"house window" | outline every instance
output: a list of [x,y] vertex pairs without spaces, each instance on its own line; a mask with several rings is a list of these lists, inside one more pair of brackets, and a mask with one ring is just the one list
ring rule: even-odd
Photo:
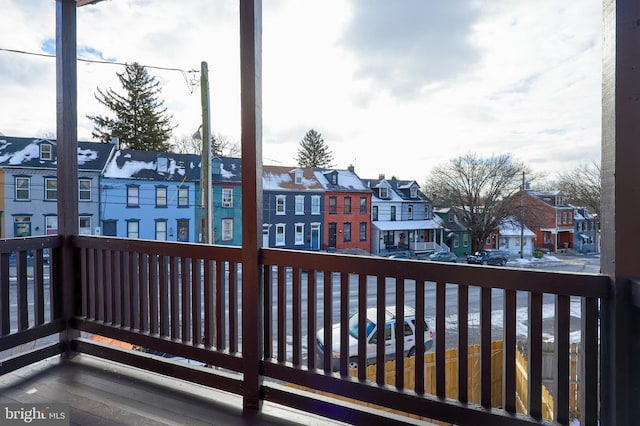
[[161,241],[166,241],[167,239],[167,220],[163,219],[159,219],[161,220],[156,220],[155,225],[155,239]]
[[275,245],[277,246],[281,246],[285,245],[285,224],[276,224],[276,234]]
[[311,197],[311,214],[315,215],[320,214],[320,196],[316,195],[312,196]]
[[227,219],[222,219],[222,241],[232,241],[233,239],[233,219],[231,218],[225,218]]
[[344,197],[344,213],[347,214],[351,214],[352,210],[352,206],[351,201],[352,201],[351,197]]
[[360,197],[360,213],[362,214],[366,214],[367,212],[367,198],[365,197]]
[[425,205],[424,212],[425,217],[424,218],[428,220],[432,217],[430,205]]
[[30,200],[30,177],[15,177],[15,200]]
[[285,213],[286,203],[285,205],[286,197],[283,195],[277,195],[276,198],[276,215],[285,215]]
[[298,215],[304,215],[304,195],[296,195],[295,198],[295,214]]
[[409,220],[413,220],[413,207],[412,205],[408,205],[407,208],[407,219]]
[[331,175],[331,182],[333,185],[337,185],[338,181],[337,177],[337,173],[335,173]]
[[233,207],[233,193],[232,188],[223,188],[222,191],[222,207],[231,208]]
[[295,172],[295,184],[302,184],[302,179],[303,171],[300,169],[296,169]]
[[336,214],[337,212],[337,197],[333,196],[332,196],[330,197],[329,198],[329,214]]
[[390,219],[391,221],[395,221],[396,219],[396,206],[391,206],[390,209]]
[[294,244],[296,245],[300,245],[304,244],[304,224],[302,223],[296,223],[295,226],[295,237]]
[[57,234],[58,226],[58,220],[57,216],[53,215],[55,216],[45,216],[45,235],[50,235]]
[[40,145],[40,159],[43,160],[52,160],[53,157],[52,152],[52,145],[50,144],[44,143]]
[[179,189],[178,187],[178,207],[189,207],[189,189],[184,187],[180,187]]
[[465,247],[465,248],[469,246],[469,238],[468,234],[463,234],[463,247]]
[[139,186],[127,186],[127,207],[138,207],[139,205]]
[[92,197],[91,196],[91,180],[89,179],[79,179],[79,191],[78,198],[79,196],[79,201],[91,201]]
[[365,222],[360,222],[360,229],[359,233],[360,237],[360,241],[366,241],[367,239],[367,223]]
[[453,241],[453,246],[454,248],[458,248],[459,246],[459,236],[457,235],[455,235]]
[[344,238],[344,242],[350,242],[351,240],[351,223],[347,222],[348,223],[344,223],[343,228]]
[[[449,222],[453,222],[455,218],[455,217],[454,213],[450,212],[448,215],[448,220]],[[425,210],[427,209],[425,206]]]
[[44,199],[48,201],[53,201],[57,200],[57,179],[55,178],[45,178],[45,195]]
[[492,236],[490,235],[486,238],[485,243],[487,245],[491,245],[491,242]]
[[380,190],[380,198],[388,198],[388,188],[384,187],[381,187]]
[[15,237],[27,237],[31,235],[31,216],[14,216],[14,229]]
[[163,186],[157,186],[156,189],[156,207],[167,207],[167,187]]
[[372,206],[372,220],[374,221],[378,221],[378,206]]
[[79,233],[82,234],[87,235],[91,235],[92,233],[91,218],[90,216],[79,216]]
[[130,238],[139,238],[139,221],[137,220],[128,220],[126,221],[127,225],[127,237]]
[[413,198],[417,198],[417,194],[418,190],[417,186],[412,186],[410,189],[410,197]]

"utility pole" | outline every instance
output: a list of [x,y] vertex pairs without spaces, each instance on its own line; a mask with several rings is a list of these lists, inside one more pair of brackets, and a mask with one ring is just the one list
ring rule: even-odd
[[208,77],[208,66],[206,60],[201,63],[201,95],[202,117],[202,165],[201,169],[202,177],[202,190],[204,205],[204,232],[202,233],[205,243],[210,244],[214,244],[213,235],[213,221],[212,198],[211,170],[210,172],[212,150],[210,120],[210,97]]

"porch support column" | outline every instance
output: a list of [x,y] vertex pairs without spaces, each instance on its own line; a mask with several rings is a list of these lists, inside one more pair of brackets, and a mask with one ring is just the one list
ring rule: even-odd
[[627,425],[635,423],[640,416],[640,364],[637,360],[640,349],[640,308],[632,305],[630,280],[640,279],[640,266],[637,260],[637,241],[640,234],[640,223],[636,215],[640,208],[640,169],[637,164],[640,153],[638,139],[640,132],[640,4],[633,0],[605,0],[603,12],[603,94],[602,117],[602,238],[601,269],[611,278],[609,297],[601,306],[601,424],[614,425]]
[[56,144],[58,195],[57,207],[58,213],[58,231],[63,240],[59,262],[52,264],[52,272],[55,282],[61,286],[61,293],[55,297],[56,303],[61,305],[61,315],[66,325],[59,339],[66,344],[66,354],[71,355],[70,341],[79,335],[79,331],[69,328],[69,321],[74,317],[77,304],[76,285],[79,281],[73,251],[70,245],[71,237],[78,233],[78,196],[77,127],[77,75],[76,40],[76,4],[74,0],[56,0],[56,119],[57,137]]
[[243,412],[249,416],[258,412],[262,403],[261,389],[262,379],[259,369],[263,353],[262,329],[263,313],[263,274],[260,256],[262,240],[262,163],[261,46],[262,29],[261,0],[240,0],[241,114],[242,210],[242,265],[243,269],[242,314],[242,347],[244,367],[243,402]]

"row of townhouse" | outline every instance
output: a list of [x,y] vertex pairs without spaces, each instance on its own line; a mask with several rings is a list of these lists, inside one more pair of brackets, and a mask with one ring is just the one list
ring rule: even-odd
[[[399,249],[417,253],[435,250],[451,250],[459,256],[469,254],[471,247],[469,233],[459,220],[454,208],[434,209],[431,200],[422,193],[416,181],[392,178],[360,179],[352,166],[344,170],[272,166],[263,166],[263,247],[383,254]],[[193,154],[164,153],[124,150],[113,144],[78,142],[79,216],[79,233],[135,238],[192,242],[202,241],[204,210],[201,204],[201,157]],[[1,137],[0,145],[0,237],[18,237],[57,233],[56,142],[44,139]],[[526,191],[526,202],[530,209],[542,212],[534,216],[539,223],[526,222],[525,230],[520,232],[519,221],[507,221],[487,239],[486,247],[501,248],[518,255],[521,246],[520,239],[524,235],[523,253],[528,256],[534,249],[598,251],[598,221],[585,210],[561,203],[561,193]],[[241,161],[237,158],[214,157],[211,165],[213,234],[214,244],[239,246],[242,240],[241,229],[242,196],[241,189]]]

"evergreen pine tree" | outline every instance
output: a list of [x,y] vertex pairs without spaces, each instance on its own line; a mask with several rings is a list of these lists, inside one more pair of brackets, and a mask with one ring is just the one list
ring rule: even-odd
[[322,138],[321,134],[312,129],[306,133],[306,134],[299,144],[296,161],[300,167],[316,167],[325,168],[332,167],[333,158],[332,154]]
[[115,118],[104,116],[86,116],[94,122],[94,129],[92,136],[104,142],[110,142],[112,137],[119,137],[120,147],[136,150],[167,152],[171,147],[170,140],[173,128],[170,123],[171,116],[166,113],[167,109],[163,107],[164,101],[159,100],[159,95],[161,91],[160,83],[141,65],[135,62],[127,65],[124,73],[116,73],[127,95],[120,95],[110,88],[105,92],[98,88],[95,98],[115,115]]

